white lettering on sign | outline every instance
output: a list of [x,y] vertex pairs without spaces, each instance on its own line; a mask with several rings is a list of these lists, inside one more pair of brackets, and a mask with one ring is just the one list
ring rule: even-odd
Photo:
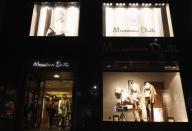
[[57,68],[64,67],[69,67],[69,63],[67,62],[56,61],[55,63],[43,62],[36,61],[33,63],[33,67],[38,67],[42,68],[45,67],[43,68],[48,67],[53,67]]

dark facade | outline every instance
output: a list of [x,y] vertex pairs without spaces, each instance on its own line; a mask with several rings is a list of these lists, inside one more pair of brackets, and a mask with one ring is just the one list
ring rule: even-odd
[[[148,130],[161,129],[180,129],[191,128],[192,114],[192,93],[190,80],[192,72],[190,58],[191,54],[190,41],[190,36],[192,27],[191,20],[192,20],[190,8],[192,5],[189,1],[183,2],[179,1],[159,0],[155,1],[151,0],[145,0],[141,1],[137,0],[130,0],[126,1],[120,0],[115,1],[107,0],[103,1],[93,0],[83,0],[77,1],[80,5],[80,15],[78,37],[35,37],[29,37],[34,2],[38,2],[40,1],[27,0],[22,2],[18,1],[2,1],[1,7],[0,17],[3,18],[0,22],[1,43],[2,45],[0,56],[1,60],[1,66],[0,71],[1,73],[0,82],[2,88],[1,93],[6,99],[6,93],[13,89],[15,92],[15,97],[13,97],[15,104],[15,109],[14,116],[9,119],[2,117],[1,122],[1,127],[12,130],[24,130],[24,110],[25,102],[26,82],[27,76],[30,72],[47,71],[70,71],[74,73],[73,98],[72,131],[81,130],[117,130],[138,129],[138,126]],[[103,121],[103,72],[106,72],[105,64],[112,63],[116,61],[122,61],[124,62],[137,61],[153,63],[159,61],[165,61],[166,62],[175,61],[179,62],[181,79],[184,94],[187,113],[189,123],[178,122],[174,123],[147,123],[143,122],[139,123],[130,122],[130,123],[113,122]],[[119,3],[137,3],[169,3],[174,33],[174,37],[103,37],[102,12],[102,7],[103,3]],[[69,61],[70,65],[70,69],[61,68],[57,69],[53,68],[39,69],[33,67],[34,61],[41,61],[54,62],[59,60]],[[120,72],[137,71],[146,72],[146,68],[150,67],[151,71],[155,71],[164,72],[158,68],[160,67],[149,66],[140,68],[119,70],[120,67],[111,70]],[[95,91],[93,88],[94,86],[98,87]],[[47,2],[55,2],[54,0],[50,0]],[[57,0],[57,2],[64,2],[61,0]],[[156,42],[157,46],[152,44]],[[70,0],[65,1],[71,2]]]

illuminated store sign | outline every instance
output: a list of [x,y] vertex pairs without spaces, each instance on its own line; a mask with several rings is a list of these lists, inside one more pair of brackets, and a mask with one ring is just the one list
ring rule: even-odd
[[121,37],[174,37],[173,32],[171,19],[170,14],[169,5],[167,4],[154,5],[150,4],[144,4],[132,3],[134,4],[128,3],[129,4],[122,3],[118,3],[114,4],[110,3],[104,3],[103,6],[103,35],[105,36],[109,36],[114,37],[112,36]]
[[44,68],[52,67],[56,68],[69,67],[69,63],[67,62],[56,61],[55,63],[45,62],[36,61],[33,63],[33,67]]
[[78,36],[79,22],[79,3],[75,2],[57,2],[53,3],[45,2],[41,2],[43,3],[38,3],[34,4],[33,14],[32,19],[30,33],[29,35],[32,36]]

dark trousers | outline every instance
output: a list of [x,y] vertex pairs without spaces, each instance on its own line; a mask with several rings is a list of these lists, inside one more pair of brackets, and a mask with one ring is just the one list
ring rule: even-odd
[[53,122],[55,114],[55,109],[50,109],[52,108],[48,109],[49,119],[49,124],[51,128],[53,126]]
[[147,121],[153,122],[153,103],[151,103],[151,101],[149,97],[145,97],[145,102],[147,114]]

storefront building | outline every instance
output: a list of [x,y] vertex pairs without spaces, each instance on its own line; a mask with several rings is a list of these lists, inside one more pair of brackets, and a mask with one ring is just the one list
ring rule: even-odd
[[[2,74],[0,86],[1,99],[0,100],[2,106],[1,111],[2,128],[7,128],[12,125],[10,130],[32,130],[36,129],[41,130],[59,130],[69,130],[73,131],[82,130],[102,130],[123,131],[129,129],[137,129],[140,125],[144,129],[153,130],[159,127],[172,129],[190,127],[191,117],[191,92],[189,78],[191,70],[188,72],[190,65],[184,65],[188,62],[182,59],[188,56],[184,53],[185,49],[179,42],[183,37],[180,32],[182,22],[178,21],[177,12],[173,12],[179,7],[177,3],[173,1],[163,0],[151,1],[153,0],[130,0],[126,1],[120,0],[107,0],[99,1],[95,0],[91,1],[87,0],[55,0],[47,1],[32,0],[21,3],[14,2],[9,6],[16,12],[10,11],[5,15],[10,15],[14,18],[6,17],[5,35],[11,32],[15,34],[12,39],[7,39],[10,44],[3,48],[13,53],[5,58],[1,70]],[[17,26],[13,25],[13,19],[18,19]],[[8,69],[15,75],[10,76]],[[16,43],[12,43],[13,39]]]

